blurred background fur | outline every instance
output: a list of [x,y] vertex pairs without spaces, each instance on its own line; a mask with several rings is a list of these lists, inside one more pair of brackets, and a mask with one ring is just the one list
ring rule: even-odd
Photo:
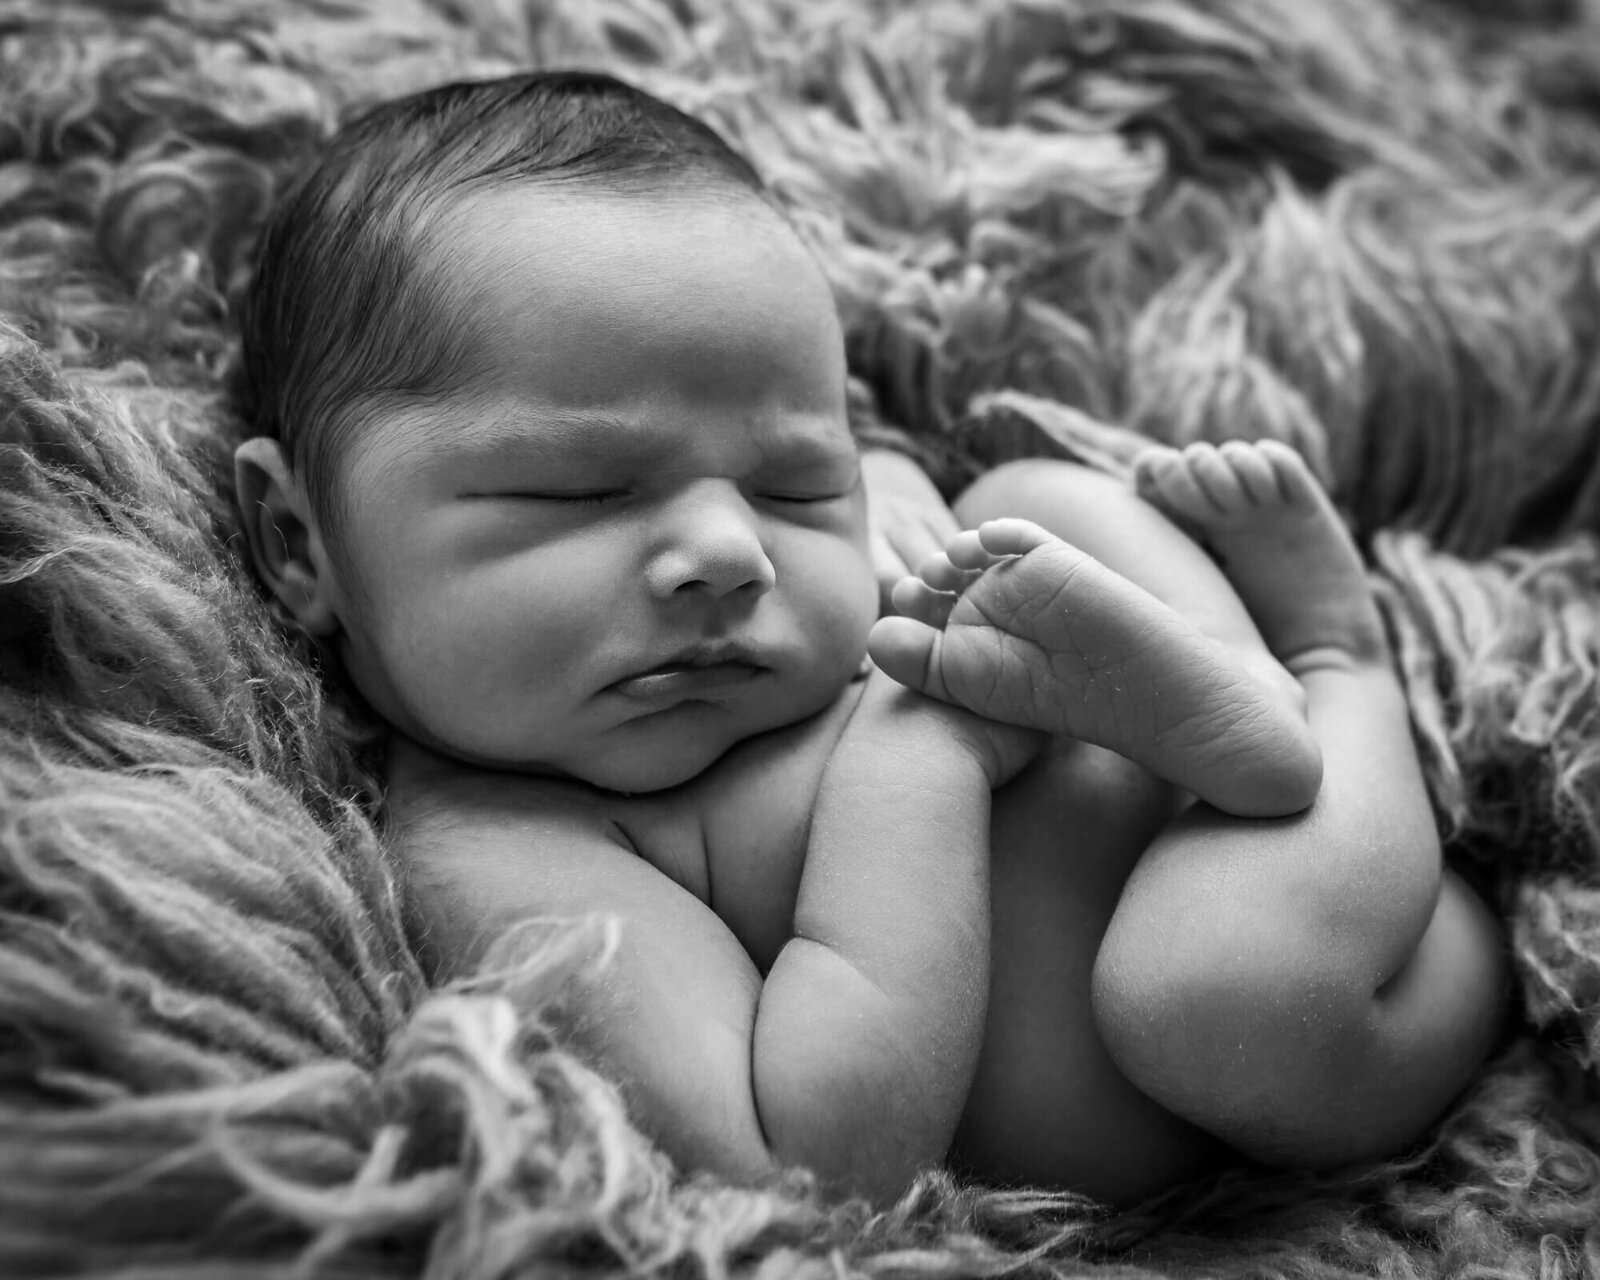
[[[211,1278],[286,1276],[1164,1276],[1600,1278],[1600,221],[1600,5],[1593,0],[43,0],[0,0],[0,1274]],[[631,1126],[619,1091],[564,1050],[553,1028],[606,953],[607,921],[528,928],[471,987],[430,992],[407,936],[404,889],[384,860],[356,732],[270,617],[239,561],[226,461],[244,425],[225,394],[237,347],[229,313],[267,209],[341,115],[379,97],[533,64],[606,68],[704,117],[754,161],[824,262],[846,325],[859,435],[913,453],[948,490],[998,459],[1044,452],[1119,471],[1140,442],[1275,436],[1306,452],[1358,532],[1395,639],[1442,830],[1509,923],[1518,987],[1515,1025],[1500,1053],[1422,1146],[1393,1162],[1319,1178],[1242,1169],[1122,1214],[1058,1193],[962,1187],[935,1170],[890,1209],[826,1200],[803,1173],[758,1191],[681,1175]]]

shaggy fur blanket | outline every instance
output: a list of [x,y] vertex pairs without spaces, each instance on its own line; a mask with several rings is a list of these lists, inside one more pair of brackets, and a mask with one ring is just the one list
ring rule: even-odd
[[[0,0],[0,1274],[195,1277],[1238,1275],[1285,1277],[1600,1277],[1600,549],[1600,15],[1587,0],[205,0]],[[1051,452],[1117,470],[1139,440],[1277,436],[1311,456],[1358,532],[1395,640],[1442,831],[1508,922],[1518,990],[1514,1025],[1492,1063],[1419,1147],[1386,1164],[1316,1178],[1242,1169],[1119,1214],[1062,1193],[963,1186],[936,1170],[891,1208],[828,1200],[803,1173],[755,1190],[676,1171],[630,1123],[624,1098],[549,1029],[605,952],[605,921],[527,933],[471,985],[430,991],[407,938],[404,889],[386,862],[354,731],[271,618],[237,559],[225,460],[242,431],[225,394],[236,345],[228,314],[266,208],[344,110],[427,83],[552,63],[613,69],[706,118],[755,161],[826,263],[847,329],[858,431],[915,453],[947,487],[1002,457]]]

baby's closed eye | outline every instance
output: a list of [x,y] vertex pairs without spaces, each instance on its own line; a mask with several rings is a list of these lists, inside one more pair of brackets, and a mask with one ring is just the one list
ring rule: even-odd
[[618,489],[602,489],[598,490],[571,492],[525,493],[516,495],[530,500],[547,501],[561,504],[596,505],[629,497],[629,491]]
[[833,492],[821,493],[767,491],[758,495],[766,500],[800,504],[812,504],[836,501],[848,496],[848,493]]
[[860,487],[861,476],[859,467],[852,456],[837,460],[826,460],[782,467],[764,468],[753,477],[751,490],[760,500],[799,504],[818,504],[839,501],[852,497]]

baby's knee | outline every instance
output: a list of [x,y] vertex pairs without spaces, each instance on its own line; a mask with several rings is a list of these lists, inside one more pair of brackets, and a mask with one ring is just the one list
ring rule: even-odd
[[973,528],[986,520],[1014,516],[1026,518],[1061,535],[1061,525],[1082,518],[1093,520],[1096,507],[1107,502],[1127,503],[1133,500],[1132,488],[1113,477],[1083,465],[1058,459],[1026,458],[1001,464],[981,475],[953,501],[953,510],[964,527]]
[[1130,938],[1112,926],[1097,960],[1092,981],[1092,1004],[1097,1027],[1110,1057],[1135,1085],[1171,1111],[1255,1159],[1274,1164],[1316,1166],[1339,1162],[1339,1152],[1330,1156],[1328,1120],[1355,1105],[1349,1057],[1366,1036],[1364,1003],[1343,990],[1337,975],[1288,974],[1267,956],[1287,951],[1256,938],[1212,935],[1212,945],[1199,947],[1178,941],[1132,948]]

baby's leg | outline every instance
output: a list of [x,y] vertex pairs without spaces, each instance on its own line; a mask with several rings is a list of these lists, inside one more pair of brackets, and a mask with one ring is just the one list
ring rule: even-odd
[[[1029,520],[1002,517],[961,534],[914,579],[904,580],[893,597],[905,616],[882,620],[872,634],[872,654],[893,678],[997,720],[1040,728],[1112,749],[1232,813],[1275,815],[1301,810],[1315,795],[1321,764],[1294,696],[1286,696],[1283,682],[1262,677],[1268,663],[1240,660],[1250,647],[1224,643],[1119,570]],[[1083,541],[1094,516],[1066,498],[1049,515]],[[1155,532],[1153,554],[1187,544],[1177,530],[1165,525]],[[1066,490],[1086,487],[1073,473],[1056,471]],[[1136,568],[1141,552],[1107,545]],[[1108,496],[1113,511],[1134,501]]]
[[1322,1167],[1391,1153],[1417,1136],[1461,1088],[1493,1043],[1503,1002],[1504,967],[1498,928],[1482,904],[1443,867],[1433,817],[1413,743],[1408,712],[1357,555],[1296,454],[1265,444],[1154,453],[1139,466],[1141,490],[1189,523],[1213,548],[1274,649],[1300,679],[1324,766],[1322,790],[1307,812],[1272,821],[1240,821],[1198,805],[1155,838],[1132,872],[1101,946],[1093,979],[1097,1020],[1114,1060],[1147,1095],[1244,1151],[1266,1161]]
[[[1169,811],[1128,773],[1097,800],[1082,759],[1054,753],[995,797],[994,978],[985,1048],[961,1138],[973,1164],[1024,1180],[1052,1179],[1121,1199],[1201,1168],[1207,1153],[1190,1123],[1263,1160],[1318,1166],[1395,1150],[1438,1115],[1491,1045],[1503,999],[1499,930],[1483,906],[1442,866],[1401,690],[1388,667],[1365,590],[1355,593],[1344,552],[1306,548],[1319,583],[1304,611],[1280,610],[1270,556],[1249,562],[1258,541],[1240,534],[1249,521],[1184,511],[1188,503],[1171,454],[1154,454],[1140,467],[1143,485],[1210,541],[1303,679],[1310,720],[1327,766],[1321,794],[1308,811],[1280,820],[1239,820],[1199,805],[1168,824]],[[1152,593],[1272,685],[1276,674],[1253,624],[1215,564],[1154,510],[1111,479],[1063,463],[1027,462],[990,472],[956,506],[967,522],[1016,513],[1050,528]],[[1297,539],[1317,528],[1295,516],[1301,476],[1288,475],[1284,521]],[[1216,476],[1211,451],[1195,449],[1184,465]],[[1148,829],[1125,828],[1141,809],[1152,810]],[[1100,1144],[1107,1130],[1128,1136],[1115,1148]],[[1250,459],[1240,486],[1264,474]],[[1279,479],[1272,446],[1258,455]],[[1247,455],[1228,446],[1216,458],[1236,462]],[[1322,601],[1342,599],[1354,609],[1321,610]]]

